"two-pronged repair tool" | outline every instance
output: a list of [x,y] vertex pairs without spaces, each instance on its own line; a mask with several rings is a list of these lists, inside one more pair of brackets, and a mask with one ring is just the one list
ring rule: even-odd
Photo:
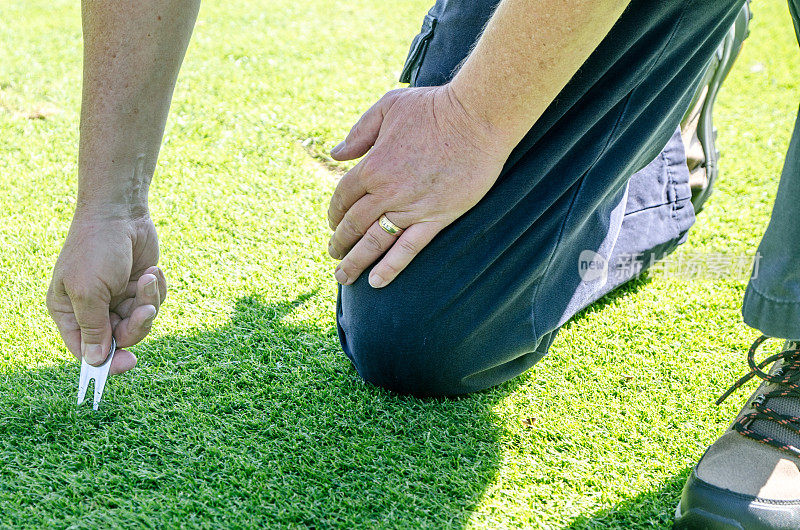
[[78,391],[77,404],[80,405],[84,402],[87,389],[90,380],[94,379],[94,387],[93,410],[98,410],[104,389],[116,348],[116,341],[112,336],[110,351],[106,359],[102,365],[98,366],[93,366],[87,363],[85,359],[82,360]]

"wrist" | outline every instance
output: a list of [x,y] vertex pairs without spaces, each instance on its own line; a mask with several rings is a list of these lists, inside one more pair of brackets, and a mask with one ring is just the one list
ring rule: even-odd
[[108,186],[104,186],[100,188],[87,185],[83,182],[79,184],[74,217],[79,218],[85,218],[115,220],[132,220],[144,217],[149,217],[149,209],[147,193],[132,192],[124,187],[118,189]]
[[141,155],[130,160],[120,157],[122,161],[111,160],[106,164],[90,164],[84,156],[79,167],[78,190],[76,200],[76,215],[117,219],[133,219],[149,216],[148,197],[150,184],[154,168],[145,168],[145,156]]
[[462,116],[462,121],[466,124],[465,128],[471,132],[470,136],[474,138],[477,147],[492,154],[497,154],[505,159],[517,145],[522,136],[518,136],[508,124],[493,120],[490,113],[474,99],[474,93],[467,89],[464,84],[455,80],[441,87],[445,98],[449,99],[452,107],[456,109],[455,113]]
[[76,199],[75,218],[94,218],[128,220],[138,219],[144,217],[149,217],[149,206],[146,197],[128,197],[123,194],[89,193],[79,193]]

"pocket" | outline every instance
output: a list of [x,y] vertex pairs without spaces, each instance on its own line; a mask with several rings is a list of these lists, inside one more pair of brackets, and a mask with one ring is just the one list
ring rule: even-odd
[[424,19],[420,33],[416,36],[412,42],[408,56],[406,60],[399,79],[400,83],[415,83],[422,63],[433,35],[437,20],[433,15],[427,14]]

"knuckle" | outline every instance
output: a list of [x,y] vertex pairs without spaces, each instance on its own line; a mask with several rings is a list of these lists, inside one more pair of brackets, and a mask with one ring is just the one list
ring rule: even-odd
[[407,91],[408,91],[408,88],[398,88],[391,90],[384,94],[381,99],[385,102],[391,104],[398,97]]
[[356,239],[361,237],[364,235],[362,230],[360,230],[353,219],[349,216],[345,216],[340,223],[339,229],[341,230],[341,234],[345,237],[349,239]]
[[412,199],[411,191],[404,182],[397,178],[392,178],[383,183],[381,192],[388,198],[392,198],[393,200],[405,203],[411,203],[411,197]]
[[94,287],[90,286],[83,282],[71,282],[69,283],[65,283],[65,288],[70,299],[74,302],[84,302],[89,301],[97,297],[98,293]]
[[86,338],[101,338],[104,334],[104,329],[88,325],[81,325],[81,331],[82,335]]
[[370,153],[361,163],[362,165],[361,170],[358,174],[358,177],[362,180],[366,177],[377,175],[381,173],[383,164],[378,155],[378,153]]
[[381,252],[384,250],[384,246],[380,239],[372,231],[368,231],[362,238],[363,243],[366,249],[367,250],[373,253],[376,252]]
[[389,262],[385,262],[380,265],[380,269],[378,272],[381,277],[387,280],[395,277],[401,272],[400,269],[393,264]]
[[336,225],[340,222],[346,211],[341,189],[334,193],[328,208],[328,220],[331,224],[331,228],[336,229]]
[[346,139],[346,143],[347,141],[348,140],[352,140],[360,136],[362,132],[362,128],[361,121],[360,119],[351,129]]
[[329,215],[333,213],[332,217],[342,216],[340,215],[345,209],[344,200],[342,197],[342,193],[335,193],[332,198],[329,209]]
[[78,319],[78,323],[81,331],[81,335],[86,339],[92,340],[95,339],[102,339],[105,334],[105,327],[101,326],[91,323],[82,322],[81,319]]
[[412,255],[416,255],[419,251],[419,246],[412,240],[406,238],[402,238],[397,241],[397,244],[402,252]]
[[329,218],[333,216],[331,215],[336,211],[338,203],[340,202],[338,191],[337,189],[331,197],[328,207],[327,212]]
[[46,294],[45,299],[46,306],[48,310],[52,315],[52,311],[56,303],[55,298],[56,297],[54,288],[51,284]]

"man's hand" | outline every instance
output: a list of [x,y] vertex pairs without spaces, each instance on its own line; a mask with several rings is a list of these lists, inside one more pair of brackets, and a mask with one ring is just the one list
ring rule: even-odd
[[[373,287],[381,287],[392,281],[436,234],[476,204],[491,188],[508,156],[611,29],[631,0],[501,0],[475,47],[451,82],[441,87],[403,89],[390,92],[362,116],[345,141],[334,149],[331,156],[342,161],[368,155],[343,177],[332,198],[328,216],[335,233],[329,245],[330,255],[342,260],[335,273],[338,282],[350,285],[366,268],[386,252],[385,256],[373,269],[368,280]],[[382,214],[405,231],[393,236],[376,223]]]
[[[81,0],[84,43],[83,94],[81,107],[77,207],[67,238],[56,264],[47,297],[47,306],[68,348],[75,356],[95,365],[101,364],[109,353],[112,332],[120,348],[128,347],[143,339],[149,332],[160,305],[166,295],[166,279],[156,266],[159,252],[156,232],[148,211],[148,191],[154,172],[176,78],[188,44],[199,7],[199,0],[148,0],[113,2],[98,0]],[[132,369],[137,359],[131,352],[118,348],[109,371],[113,374]]]
[[[353,283],[367,267],[386,253],[370,274],[369,284],[380,288],[391,282],[440,231],[475,205],[493,186],[514,144],[487,124],[475,119],[458,101],[449,86],[410,88],[394,90],[386,94],[361,117],[344,141],[331,152],[336,160],[354,159],[368,153],[339,183],[331,200],[328,216],[331,229],[335,231],[329,243],[329,252],[335,259],[342,259],[335,272],[336,280],[345,285]],[[380,228],[377,221],[382,214],[404,231],[395,236]]]
[[166,295],[166,280],[162,271],[156,266],[159,252],[155,227],[148,216],[133,219],[105,218],[99,215],[83,215],[76,213],[63,248],[56,263],[47,297],[48,310],[69,350],[79,359],[84,356],[89,364],[98,365],[105,361],[110,348],[112,332],[119,348],[114,357],[110,372],[115,375],[135,367],[137,357],[123,348],[136,344],[148,334],[160,306]]

